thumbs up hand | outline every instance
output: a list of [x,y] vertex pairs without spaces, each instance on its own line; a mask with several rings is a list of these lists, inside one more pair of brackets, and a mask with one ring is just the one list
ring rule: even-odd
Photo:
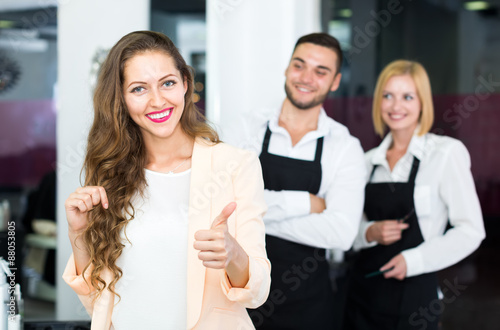
[[249,263],[247,254],[236,240],[228,231],[227,221],[236,208],[236,203],[232,202],[225,206],[221,212],[214,220],[209,230],[200,230],[195,233],[194,249],[199,250],[198,257],[202,262],[204,266],[208,268],[219,269],[225,269],[232,286],[237,287],[244,287],[248,281],[249,275]]
[[227,205],[224,208],[221,212],[215,219],[212,224],[211,229],[221,229],[227,232],[227,221],[228,219],[232,214],[236,208],[236,202],[232,202]]
[[227,220],[234,211],[236,207],[236,202],[232,202],[227,205],[215,219],[212,224],[210,230],[200,230],[195,233],[195,237],[194,248],[200,251],[198,255],[199,259],[202,260],[205,267],[217,269],[223,269],[227,267],[233,257],[236,241],[228,232]]

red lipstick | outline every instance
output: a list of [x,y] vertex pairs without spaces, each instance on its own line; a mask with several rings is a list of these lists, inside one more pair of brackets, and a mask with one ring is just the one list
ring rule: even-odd
[[156,123],[161,123],[166,121],[171,117],[173,109],[173,107],[169,107],[171,108],[167,108],[160,111],[148,113],[146,116],[147,118]]

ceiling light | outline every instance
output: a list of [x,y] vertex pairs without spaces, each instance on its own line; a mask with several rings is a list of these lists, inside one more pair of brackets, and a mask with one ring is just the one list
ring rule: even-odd
[[4,20],[0,20],[0,28],[11,28],[13,27],[15,23],[14,21]]
[[490,4],[488,2],[484,1],[474,1],[470,2],[466,2],[463,7],[467,10],[474,11],[486,10],[486,9],[490,8]]
[[352,15],[352,10],[347,8],[345,9],[339,9],[337,12],[338,16],[341,17],[346,18],[350,18]]

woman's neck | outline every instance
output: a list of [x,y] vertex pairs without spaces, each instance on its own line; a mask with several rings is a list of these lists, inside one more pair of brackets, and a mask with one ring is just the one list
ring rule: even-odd
[[188,159],[192,156],[194,144],[194,139],[189,136],[182,131],[178,134],[167,139],[149,141],[145,143],[147,152],[147,157],[146,168],[158,172],[168,172],[183,162],[185,163],[178,171],[184,170],[190,167],[191,162],[185,162]]
[[395,132],[391,130],[392,136],[392,142],[386,154],[386,158],[390,169],[392,171],[397,163],[406,153],[409,145],[413,136],[412,132],[408,133],[408,131],[403,132],[399,131]]
[[400,151],[398,152],[404,151],[405,153],[410,143],[413,136],[413,131],[409,131],[407,130],[405,131],[391,131],[392,137],[392,142],[390,148],[389,146],[389,150]]

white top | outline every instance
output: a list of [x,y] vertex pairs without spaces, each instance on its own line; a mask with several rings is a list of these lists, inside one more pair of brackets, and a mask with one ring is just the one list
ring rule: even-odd
[[[191,170],[173,174],[160,173],[146,170],[146,179],[148,185],[145,190],[144,201],[138,197],[133,202],[136,213],[135,218],[128,223],[122,236],[125,244],[122,254],[118,259],[116,265],[122,269],[123,275],[116,285],[116,290],[122,299],[115,298],[115,305],[111,319],[115,329],[119,330],[128,329],[132,330],[143,329],[185,329],[187,318],[187,248],[189,185]],[[126,241],[125,236],[129,239],[130,243]]]
[[[364,191],[366,171],[363,158],[363,151],[358,139],[350,135],[347,128],[326,115],[323,108],[319,116],[317,130],[309,132],[294,146],[286,129],[278,125],[279,111],[270,119],[269,127],[272,133],[270,139],[268,153],[291,158],[313,161],[315,157],[317,138],[324,136],[323,150],[321,159],[322,175],[320,189],[317,195],[326,200],[326,210],[320,214],[310,214],[310,199],[308,191],[273,191],[265,190],[265,199],[269,209],[264,218],[267,234],[298,243],[315,247],[331,249],[335,248],[346,250],[350,248],[357,233],[364,202]],[[250,144],[253,151],[260,154],[267,125],[267,121],[263,121],[256,130],[256,137]]]
[[[366,163],[368,170],[367,181],[374,164],[378,165],[370,182],[407,182],[410,174],[413,156],[417,157],[420,161],[419,169],[416,177],[414,195],[415,210],[423,237],[425,241],[418,246],[402,252],[407,265],[407,277],[440,270],[456,263],[464,258],[475,250],[485,236],[482,214],[470,168],[470,156],[465,146],[458,140],[449,137],[436,135],[429,133],[423,136],[414,135],[411,141],[406,154],[398,161],[391,173],[386,157],[386,153],[392,142],[392,135],[389,133],[379,146],[366,153]],[[376,242],[367,243],[366,238],[366,230],[374,222],[368,221],[364,215],[354,246],[357,249],[375,246]],[[453,227],[443,235],[448,219]]]

